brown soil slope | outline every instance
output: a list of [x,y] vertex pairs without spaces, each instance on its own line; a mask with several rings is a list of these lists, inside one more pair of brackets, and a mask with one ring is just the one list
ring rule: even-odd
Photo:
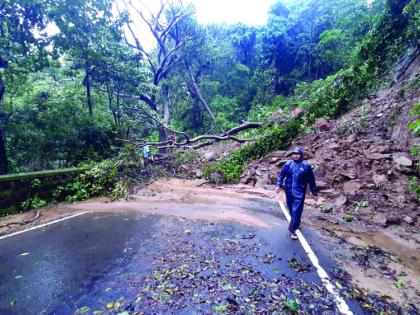
[[[343,266],[344,274],[343,281],[352,283],[361,288],[360,292],[369,291],[403,305],[412,304],[419,305],[420,287],[420,212],[419,199],[410,189],[409,179],[419,175],[419,160],[409,152],[411,147],[420,144],[420,140],[412,135],[408,129],[408,125],[415,117],[410,116],[410,111],[420,100],[419,80],[420,58],[418,57],[398,82],[389,88],[383,89],[361,102],[359,106],[336,120],[329,122],[324,119],[318,119],[313,132],[297,137],[292,146],[302,146],[306,160],[313,166],[320,194],[318,202],[307,197],[303,219],[303,229],[308,225],[314,227],[323,237],[323,243],[337,259],[337,264]],[[279,168],[289,159],[287,151],[276,151],[250,164],[241,177],[241,183],[249,185],[251,189],[259,189],[272,196]]]
[[[295,140],[293,146],[302,146],[306,159],[313,166],[323,203],[317,207],[321,212],[330,214],[341,221],[345,212],[347,219],[370,225],[385,227],[392,225],[403,225],[408,232],[420,226],[418,218],[420,214],[419,200],[409,187],[409,177],[418,175],[417,159],[410,154],[410,147],[419,142],[408,130],[408,123],[414,119],[410,114],[410,110],[420,100],[420,92],[415,84],[419,79],[418,71],[420,63],[419,57],[406,74],[405,78],[390,88],[382,90],[366,99],[355,109],[335,121],[328,122],[324,119],[318,119],[315,125],[316,131],[301,136]],[[278,151],[251,163],[241,177],[241,182],[259,187],[273,188],[278,171],[288,158],[288,151]]]

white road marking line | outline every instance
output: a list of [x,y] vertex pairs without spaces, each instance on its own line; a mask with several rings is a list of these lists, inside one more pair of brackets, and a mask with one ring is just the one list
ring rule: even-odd
[[62,218],[36,226],[29,228],[25,230],[19,231],[13,233],[0,236],[0,240],[3,239],[10,237],[26,232],[44,227],[50,225],[79,216],[85,214],[89,212],[90,211],[85,211],[66,217]]
[[[324,269],[320,266],[319,261],[317,257],[304,237],[300,230],[297,230],[296,233],[301,244],[308,256],[311,262],[316,269],[319,276],[322,282],[328,291],[334,296],[336,303],[337,307],[341,314],[353,315],[352,311],[349,308],[347,304],[343,298],[342,299],[336,289],[331,282],[328,275]],[[289,213],[284,205],[282,201],[279,200],[279,204],[288,222],[290,222],[291,218]]]

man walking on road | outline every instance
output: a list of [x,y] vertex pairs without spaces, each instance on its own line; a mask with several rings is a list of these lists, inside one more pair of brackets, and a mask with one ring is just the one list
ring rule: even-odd
[[297,239],[296,231],[299,227],[303,210],[307,185],[309,184],[312,195],[317,197],[317,190],[314,175],[311,166],[307,163],[303,161],[303,153],[301,148],[297,147],[292,151],[292,160],[288,161],[282,168],[278,175],[276,192],[280,191],[284,187],[286,196],[287,206],[291,215],[291,220],[289,225],[289,229],[292,239]]

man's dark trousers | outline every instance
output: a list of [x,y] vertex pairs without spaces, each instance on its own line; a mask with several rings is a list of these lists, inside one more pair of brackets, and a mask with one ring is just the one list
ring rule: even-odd
[[291,217],[291,221],[289,226],[289,230],[293,235],[299,227],[303,210],[306,190],[308,184],[313,195],[316,196],[317,192],[314,175],[311,166],[307,163],[301,160],[297,161],[290,160],[284,165],[279,173],[277,181],[277,187],[280,188],[284,187],[285,191],[287,204]]
[[301,218],[303,210],[304,204],[305,196],[300,197],[294,197],[292,193],[291,192],[286,190],[285,192],[286,194],[286,199],[288,208],[291,216],[291,219],[288,230],[289,228],[290,233],[295,233],[298,228],[299,228],[301,222]]

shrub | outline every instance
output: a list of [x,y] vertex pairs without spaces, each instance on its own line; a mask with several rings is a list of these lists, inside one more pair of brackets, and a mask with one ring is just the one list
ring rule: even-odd
[[87,170],[83,173],[77,176],[74,180],[67,184],[58,187],[55,193],[55,200],[61,200],[65,199],[69,202],[73,202],[83,200],[97,196],[108,196],[113,200],[125,197],[131,183],[131,179],[137,177],[139,168],[143,168],[144,166],[142,159],[138,150],[133,145],[125,145],[121,150],[117,158],[104,160],[98,164],[93,162],[83,165]]
[[58,187],[55,195],[58,200],[61,196],[65,195],[65,200],[72,202],[88,199],[88,198],[101,195],[106,195],[111,193],[115,187],[118,181],[118,171],[114,161],[110,160],[105,160],[99,163],[91,163],[86,165],[87,171],[79,175],[71,182],[63,186]]
[[36,209],[45,206],[47,203],[47,201],[40,198],[38,197],[40,196],[36,195],[35,196],[26,200],[22,202],[20,206],[24,210]]
[[[217,181],[218,183],[238,183],[241,174],[244,170],[245,165],[253,160],[260,158],[275,150],[286,149],[291,143],[293,139],[299,131],[302,121],[301,119],[293,119],[281,128],[277,127],[269,129],[266,134],[252,143],[244,146],[240,149],[229,156],[221,160],[204,167],[203,172],[204,177],[212,181]],[[213,178],[216,174],[217,179]]]

